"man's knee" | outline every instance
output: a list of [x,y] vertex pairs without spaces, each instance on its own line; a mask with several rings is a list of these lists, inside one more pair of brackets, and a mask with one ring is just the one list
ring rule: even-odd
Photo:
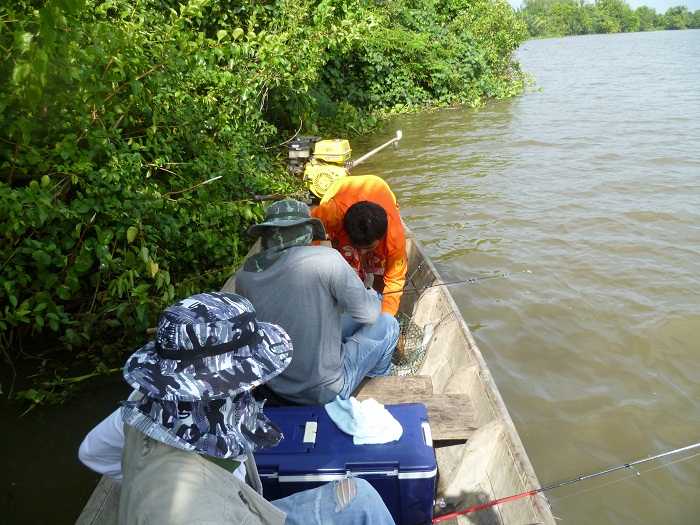
[[368,508],[376,506],[384,506],[382,498],[373,486],[367,480],[360,478],[347,478],[340,481],[334,482],[334,492],[336,503],[336,511],[340,511],[354,501],[364,508]]
[[388,335],[391,339],[392,345],[392,349],[398,340],[400,331],[399,323],[395,317],[383,311],[381,314],[382,321],[386,326],[386,330]]
[[353,501],[355,499],[357,492],[357,487],[354,478],[347,478],[340,481],[336,481],[334,484],[334,493],[336,501],[336,511],[340,511]]

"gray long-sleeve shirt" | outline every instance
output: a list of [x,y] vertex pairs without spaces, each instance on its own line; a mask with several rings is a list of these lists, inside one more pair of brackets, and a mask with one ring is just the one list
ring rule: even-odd
[[380,316],[381,304],[373,290],[368,290],[336,249],[318,246],[300,246],[291,248],[269,268],[261,272],[249,272],[241,268],[236,274],[235,291],[249,299],[255,308],[259,320],[277,324],[287,331],[293,343],[293,356],[290,365],[280,375],[268,381],[268,386],[275,392],[290,400],[306,405],[318,405],[330,402],[343,387],[343,367],[344,349],[341,339],[341,311],[345,311],[357,321],[363,323],[375,323]]

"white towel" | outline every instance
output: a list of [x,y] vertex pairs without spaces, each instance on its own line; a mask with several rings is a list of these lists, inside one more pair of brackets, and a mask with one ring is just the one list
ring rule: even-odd
[[366,444],[379,444],[397,440],[401,437],[403,430],[401,425],[384,406],[372,398],[359,402],[354,397],[344,400],[337,396],[333,401],[325,405],[325,409],[330,417],[342,431],[353,436],[353,441],[355,445]]

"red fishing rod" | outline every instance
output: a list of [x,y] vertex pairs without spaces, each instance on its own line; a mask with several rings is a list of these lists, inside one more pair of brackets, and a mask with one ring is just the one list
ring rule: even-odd
[[569,480],[545,487],[502,498],[467,509],[462,510],[449,513],[433,518],[430,523],[435,523],[480,510],[515,500],[538,494],[543,492],[588,479],[626,468],[632,468],[639,476],[640,474],[633,466],[674,454],[700,447],[700,442],[692,445],[687,446],[629,463],[624,464],[619,466]]

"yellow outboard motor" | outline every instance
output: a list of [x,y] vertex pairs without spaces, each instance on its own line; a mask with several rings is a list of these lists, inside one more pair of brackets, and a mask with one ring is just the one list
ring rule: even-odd
[[344,166],[322,163],[313,160],[308,163],[304,172],[304,176],[303,180],[310,191],[317,197],[322,198],[328,189],[339,179],[348,175],[349,171]]
[[385,144],[366,154],[354,162],[350,160],[352,150],[347,139],[337,139],[323,140],[319,137],[307,136],[300,136],[289,143],[289,168],[292,173],[302,175],[302,180],[316,199],[321,199],[329,188],[339,179],[348,175],[351,168],[390,144],[397,145],[402,136],[401,131],[398,131],[396,137]]
[[311,192],[316,196],[321,198],[335,181],[349,174],[349,168],[348,164],[351,154],[351,148],[348,140],[344,139],[334,139],[330,140],[322,140],[315,143],[313,157],[306,165],[304,172],[303,180]]

